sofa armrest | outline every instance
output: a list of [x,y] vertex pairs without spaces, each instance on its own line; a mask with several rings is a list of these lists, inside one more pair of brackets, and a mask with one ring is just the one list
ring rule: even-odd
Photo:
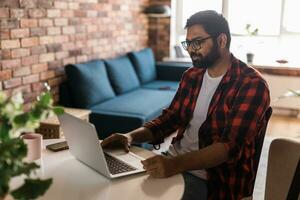
[[157,62],[156,66],[157,72],[157,79],[160,80],[176,81],[180,81],[182,76],[183,72],[187,70],[191,65],[190,63],[171,62]]

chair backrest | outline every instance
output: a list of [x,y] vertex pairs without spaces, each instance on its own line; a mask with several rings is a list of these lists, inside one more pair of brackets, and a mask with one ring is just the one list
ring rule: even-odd
[[266,132],[269,120],[272,114],[272,107],[269,107],[266,112],[264,116],[264,121],[263,126],[260,130],[259,136],[257,141],[255,145],[255,149],[256,151],[254,160],[256,161],[255,168],[256,173],[257,171],[261,154],[262,148],[263,145]]
[[[293,187],[293,178],[295,177],[296,173],[297,164],[299,163],[300,155],[300,140],[295,140],[283,138],[279,138],[272,141],[270,146],[269,153],[267,171],[265,193],[265,200],[277,200],[287,199],[288,194],[291,187]],[[297,187],[299,191],[299,184]]]

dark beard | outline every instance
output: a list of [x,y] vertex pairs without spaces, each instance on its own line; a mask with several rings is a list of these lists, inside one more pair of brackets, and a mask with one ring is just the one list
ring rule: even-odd
[[[205,57],[204,58],[202,54],[199,54],[192,52],[190,56],[191,56],[193,65],[194,67],[207,69],[213,66],[216,61],[220,58],[220,54],[218,46],[216,41],[215,40],[212,48],[208,55]],[[194,59],[193,58],[194,56],[198,58]]]

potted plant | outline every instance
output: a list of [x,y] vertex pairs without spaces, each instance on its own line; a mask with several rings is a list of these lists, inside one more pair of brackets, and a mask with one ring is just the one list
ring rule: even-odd
[[[18,93],[8,98],[5,93],[0,91],[0,200],[4,199],[8,196],[17,199],[34,199],[44,194],[50,186],[52,182],[51,178],[43,180],[37,178],[33,178],[33,172],[40,167],[35,162],[29,163],[25,162],[24,159],[27,153],[27,147],[23,140],[19,137],[22,132],[34,131],[34,130],[39,127],[39,122],[43,119],[47,118],[52,112],[58,115],[64,112],[63,108],[59,107],[52,107],[53,101],[49,91],[42,93],[29,111],[25,112],[23,109],[23,99],[21,93]],[[24,177],[24,184],[18,188],[11,190],[9,187],[10,180],[14,177],[20,176]]]
[[[257,36],[258,32],[258,28],[254,28],[254,30],[251,26],[251,24],[246,24],[245,30],[246,30],[248,36],[250,37]],[[250,51],[246,54],[247,58],[247,62],[249,63],[252,63],[253,62],[254,54],[254,53]]]

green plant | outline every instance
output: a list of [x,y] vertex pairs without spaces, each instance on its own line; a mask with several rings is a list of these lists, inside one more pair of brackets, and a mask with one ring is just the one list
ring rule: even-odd
[[[32,178],[34,171],[40,167],[35,163],[28,163],[23,161],[27,153],[27,146],[19,136],[22,132],[33,131],[39,127],[40,120],[47,118],[52,113],[59,115],[63,113],[64,111],[62,107],[52,107],[53,101],[49,91],[42,93],[29,111],[25,112],[23,110],[23,99],[21,93],[15,94],[8,98],[5,93],[0,91],[0,199],[2,199],[8,194],[9,194],[16,199],[34,199],[44,194],[50,186],[52,182],[52,178],[43,180],[36,178]],[[25,180],[23,185],[16,189],[10,191],[9,184],[12,177],[20,176],[21,175],[25,175]]]
[[257,36],[258,32],[258,28],[252,29],[251,24],[246,24],[245,30],[246,30],[248,36]]

